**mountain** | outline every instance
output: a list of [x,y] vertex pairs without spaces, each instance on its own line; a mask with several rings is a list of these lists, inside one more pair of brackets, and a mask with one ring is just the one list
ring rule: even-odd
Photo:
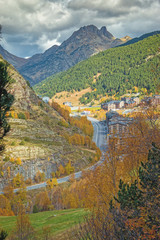
[[160,56],[159,52],[160,42],[160,34],[157,34],[144,39],[136,43],[126,46],[113,48],[99,53],[77,64],[73,67],[66,71],[50,77],[46,79],[40,83],[34,86],[36,93],[42,95],[52,97],[58,92],[67,91],[73,92],[74,91],[80,91],[83,89],[91,88],[92,92],[88,92],[80,98],[81,103],[85,104],[91,102],[92,100],[99,99],[107,94],[110,96],[115,95],[119,97],[124,94],[127,90],[131,90],[136,85],[139,89],[144,88],[153,93],[157,91],[156,87],[159,80],[160,82],[160,77],[158,73],[158,67],[160,63]]
[[2,55],[4,59],[14,66],[16,69],[20,68],[20,67],[26,63],[27,63],[27,59],[18,57],[12,54],[7,51],[0,45],[0,55]]
[[[4,184],[14,177],[19,172],[24,176],[25,180],[29,178],[33,180],[37,172],[39,171],[44,173],[46,178],[50,178],[52,172],[56,172],[59,165],[62,164],[64,167],[70,159],[76,170],[86,166],[91,160],[94,155],[90,150],[82,149],[79,147],[70,145],[63,135],[67,134],[72,135],[76,133],[81,133],[81,131],[75,127],[69,125],[66,127],[61,124],[63,120],[61,116],[52,108],[41,100],[29,86],[22,76],[15,70],[13,66],[9,65],[8,70],[9,74],[11,77],[10,85],[8,87],[8,91],[13,94],[15,99],[10,111],[8,114],[8,121],[11,127],[10,131],[4,139],[5,149],[2,156],[0,154],[0,190],[3,188]],[[16,163],[17,158],[21,159],[21,164]],[[10,177],[7,175],[8,169],[10,169]],[[0,55],[0,61],[4,61],[2,57]],[[15,159],[14,163],[10,159]]]
[[[130,36],[129,39],[128,37],[127,35],[124,39],[127,37],[128,38],[128,39],[127,41],[128,42],[126,42],[120,45],[122,46],[126,46],[132,44],[133,44],[142,40],[151,36],[153,36],[159,34],[160,34],[160,31],[154,31],[154,32],[143,34],[142,36],[131,39],[130,38],[129,40]],[[122,37],[121,40],[123,40],[123,39]]]
[[[16,68],[23,76],[27,80],[33,85],[43,80],[51,75],[68,69],[76,64],[81,61],[88,58],[93,55],[99,52],[109,48],[114,47],[123,43],[124,43],[124,40],[116,39],[111,33],[107,31],[106,27],[104,26],[100,29],[93,25],[88,25],[90,26],[85,26],[80,28],[79,30],[74,32],[70,37],[59,46],[53,46],[42,54],[37,54],[30,58],[26,60],[18,61],[21,59],[15,57],[13,60],[13,55],[10,54],[11,60],[7,57],[7,60],[13,64]],[[6,60],[6,55],[1,53],[4,57]]]

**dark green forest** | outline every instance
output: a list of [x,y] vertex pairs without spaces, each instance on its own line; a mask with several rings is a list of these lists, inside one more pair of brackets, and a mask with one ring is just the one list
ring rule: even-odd
[[[90,86],[94,90],[96,87],[97,91],[83,95],[80,101],[85,104],[90,102],[95,99],[106,94],[106,93],[110,96],[114,95],[119,96],[123,95],[126,91],[131,89],[135,86],[139,88],[139,89],[146,88],[148,92],[156,93],[157,89],[156,86],[160,79],[160,73],[159,75],[160,65],[160,34],[157,34],[136,43],[126,46],[113,48],[99,53],[99,54],[93,56],[88,59],[77,64],[73,67],[66,71],[50,77],[46,79],[40,83],[34,86],[36,93],[42,96],[47,96],[51,97],[58,92],[65,91],[72,91],[74,90],[79,91],[86,88]],[[96,82],[93,82],[93,79],[98,73],[102,74],[98,78]]]

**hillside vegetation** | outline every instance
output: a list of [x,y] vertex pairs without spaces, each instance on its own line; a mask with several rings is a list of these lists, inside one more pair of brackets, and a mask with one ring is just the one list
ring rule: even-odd
[[[51,177],[53,172],[57,171],[60,164],[64,167],[70,162],[76,171],[84,167],[88,164],[90,164],[95,154],[86,147],[83,149],[77,146],[73,146],[66,140],[65,135],[70,137],[75,134],[82,134],[85,136],[77,126],[72,126],[65,122],[64,118],[55,110],[47,104],[42,101],[27,84],[27,83],[19,73],[10,65],[8,65],[9,74],[12,78],[8,90],[14,97],[14,102],[10,110],[6,116],[10,126],[10,130],[3,140],[5,146],[5,150],[0,156],[0,189],[3,189],[4,186],[18,174],[22,174],[25,180],[30,179],[34,181],[37,173],[41,172],[44,175],[43,180]],[[5,62],[1,56],[0,61]]]
[[[87,60],[79,63],[73,67],[66,71],[50,77],[35,86],[34,88],[37,94],[51,97],[58,92],[65,91],[72,91],[74,90],[79,91],[88,87],[91,87],[94,91],[91,93],[87,93],[81,97],[81,103],[85,104],[90,102],[94,99],[97,99],[100,95],[102,96],[106,94],[111,95],[115,94],[119,96],[127,92],[126,91],[131,89],[135,86],[140,89],[145,88],[150,92],[156,93],[156,81],[159,82],[159,74],[158,76],[160,58],[159,56],[160,34],[157,34],[131,45],[122,47],[118,47],[110,49],[93,56]],[[95,77],[99,72],[99,74],[95,82]]]

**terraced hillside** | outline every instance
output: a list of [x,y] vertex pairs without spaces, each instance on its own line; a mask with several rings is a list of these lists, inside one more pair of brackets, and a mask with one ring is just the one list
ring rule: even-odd
[[[25,179],[34,179],[35,175],[38,171],[44,173],[46,178],[51,177],[51,173],[56,171],[60,164],[65,165],[70,161],[76,170],[85,166],[89,163],[94,155],[95,154],[86,148],[82,149],[76,146],[70,145],[64,137],[65,133],[71,135],[75,133],[81,132],[78,128],[67,125],[66,127],[61,124],[62,117],[48,105],[43,102],[34,92],[20,74],[10,65],[8,69],[12,79],[8,90],[15,96],[15,100],[11,110],[8,114],[8,119],[11,129],[7,136],[3,139],[6,146],[5,150],[2,156],[0,156],[0,188],[2,189],[3,185],[11,179],[18,173],[21,173]],[[0,61],[5,61],[1,58],[0,56]],[[22,160],[20,162],[16,159]]]

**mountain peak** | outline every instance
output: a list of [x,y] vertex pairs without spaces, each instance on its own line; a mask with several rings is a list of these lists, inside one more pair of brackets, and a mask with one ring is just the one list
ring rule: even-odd
[[104,26],[98,28],[94,25],[88,25],[82,27],[76,31],[66,40],[59,46],[53,46],[47,50],[42,54],[38,54],[34,56],[27,60],[26,64],[21,65],[17,68],[22,75],[34,85],[36,83],[48,77],[53,74],[66,70],[79,62],[88,58],[93,55],[112,47],[114,47],[123,43],[120,39],[115,39],[111,33],[106,30],[108,29]]
[[100,30],[101,33],[105,36],[110,39],[113,39],[114,37],[109,31],[108,33],[106,26],[102,26]]
[[99,29],[94,25],[86,25],[88,26],[84,26],[82,27],[78,30],[74,32],[72,36],[73,36],[77,35],[76,36],[80,34],[88,34],[86,33],[96,34],[98,36],[102,37],[102,36],[106,37],[110,39],[113,39],[114,37],[109,31],[108,33],[106,26],[102,26],[101,29]]
[[126,35],[125,37],[119,38],[124,42],[128,41],[132,39],[130,36]]

